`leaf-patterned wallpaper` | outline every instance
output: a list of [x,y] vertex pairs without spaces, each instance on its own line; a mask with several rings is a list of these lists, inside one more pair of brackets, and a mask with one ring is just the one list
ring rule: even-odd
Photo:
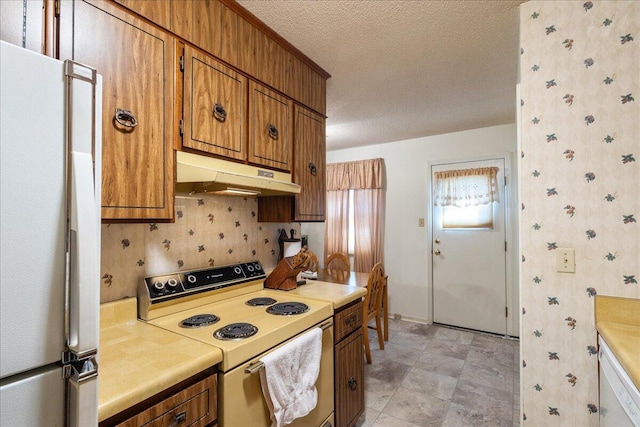
[[[521,119],[520,200],[522,330],[521,335],[521,382],[523,406],[521,410],[525,426],[598,426],[598,388],[597,335],[594,324],[594,295],[599,294],[640,298],[640,140],[640,1],[531,1],[521,5],[520,26]],[[566,247],[575,248],[576,274],[555,272],[555,250]]]
[[101,303],[136,295],[138,283],[146,276],[182,270],[203,268],[259,259],[265,269],[276,267],[279,254],[278,231],[284,228],[289,235],[291,229],[296,230],[296,236],[300,237],[300,225],[296,223],[289,224],[257,223],[257,198],[209,196],[186,196],[178,195],[175,204],[175,223],[117,224],[102,224],[101,283]]

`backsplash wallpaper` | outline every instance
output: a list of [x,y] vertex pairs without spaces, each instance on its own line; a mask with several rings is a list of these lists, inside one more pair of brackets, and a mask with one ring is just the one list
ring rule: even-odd
[[[520,160],[521,188],[521,297],[522,301],[521,362],[522,412],[524,426],[599,426],[597,336],[594,323],[594,298],[596,294],[640,298],[640,87],[640,1],[530,1],[521,6],[520,24],[521,122]],[[560,273],[555,271],[556,251],[560,248],[575,248],[576,274]]]
[[189,196],[177,195],[175,204],[176,214],[175,223],[118,224],[102,224],[101,284],[101,303],[136,295],[138,283],[146,276],[183,270],[203,268],[259,259],[265,269],[273,268],[277,263],[279,255],[279,229],[285,229],[288,235],[295,229],[295,237],[300,237],[300,224],[257,223],[257,198],[209,196]]

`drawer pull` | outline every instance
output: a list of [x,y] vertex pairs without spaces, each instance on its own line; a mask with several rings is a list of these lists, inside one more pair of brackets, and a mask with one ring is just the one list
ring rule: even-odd
[[351,390],[356,390],[357,386],[357,382],[355,378],[353,377],[352,376],[349,380],[348,385]]
[[114,118],[120,125],[130,128],[135,128],[138,124],[137,120],[131,111],[118,108],[117,107]]
[[350,317],[345,319],[345,321],[346,325],[350,325],[352,323],[356,323],[357,321],[357,314],[355,314]]
[[309,167],[311,175],[314,175],[314,177],[317,173],[317,168],[315,164],[311,162],[310,164],[309,162]]
[[214,106],[213,113],[215,119],[221,122],[225,122],[225,121],[227,117],[227,113],[224,107],[220,104],[216,103]]
[[184,422],[186,422],[187,416],[186,411],[184,411],[177,414],[176,413],[175,420],[176,424],[180,424]]

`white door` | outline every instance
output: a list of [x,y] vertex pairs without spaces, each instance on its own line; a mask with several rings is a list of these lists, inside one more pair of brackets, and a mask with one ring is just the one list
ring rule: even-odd
[[[432,193],[431,201],[432,225],[433,322],[494,333],[506,334],[506,238],[505,211],[506,203],[504,185],[505,158],[487,160],[433,165],[431,171]],[[472,207],[444,207],[435,205],[433,199],[433,189],[436,184],[435,173],[445,171],[470,169],[482,167],[498,167],[497,180],[499,192],[498,202]]]

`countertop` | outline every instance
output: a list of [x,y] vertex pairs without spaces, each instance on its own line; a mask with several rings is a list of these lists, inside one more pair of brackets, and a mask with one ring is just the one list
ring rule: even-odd
[[595,302],[595,313],[596,329],[610,348],[637,388],[640,388],[640,299],[604,296],[597,295]]
[[366,295],[366,288],[357,286],[338,284],[315,280],[306,279],[306,284],[300,285],[296,288],[285,292],[310,298],[323,300],[332,302],[334,311],[348,304],[353,301]]
[[137,298],[128,298],[123,300],[102,304],[100,308],[99,377],[99,421],[103,421],[152,396],[221,362],[222,354],[219,349],[175,334],[137,320]]

